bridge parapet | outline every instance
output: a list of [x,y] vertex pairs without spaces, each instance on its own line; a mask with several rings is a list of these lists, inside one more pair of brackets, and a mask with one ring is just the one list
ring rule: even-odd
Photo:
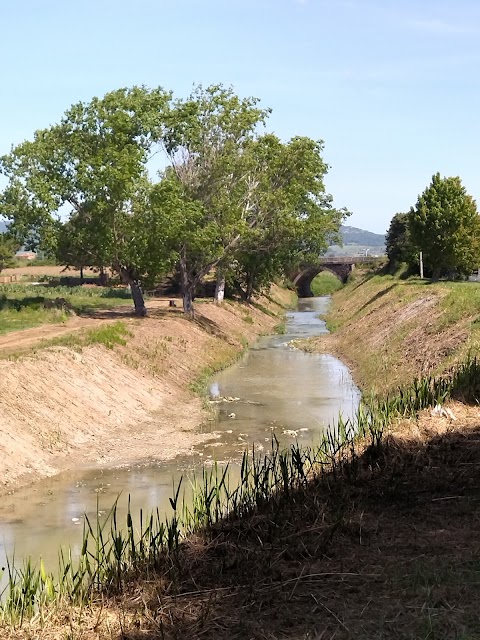
[[382,262],[386,258],[383,256],[365,256],[323,256],[319,258],[319,264],[347,264],[378,263]]

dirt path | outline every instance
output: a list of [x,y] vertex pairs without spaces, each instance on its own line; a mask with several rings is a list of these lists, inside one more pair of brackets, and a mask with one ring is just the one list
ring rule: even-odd
[[[0,337],[0,353],[9,353],[23,350],[40,344],[46,340],[63,336],[84,329],[94,328],[102,324],[122,320],[132,320],[134,317],[132,313],[132,304],[113,308],[100,309],[83,316],[72,316],[64,323],[46,324],[36,327],[10,332]],[[160,311],[164,310],[168,313],[168,299],[159,299],[147,302],[148,310],[155,315]]]
[[0,352],[10,352],[25,349],[33,346],[45,340],[51,339],[77,331],[84,328],[90,328],[107,321],[94,318],[80,317],[72,317],[65,323],[42,325],[41,326],[8,333],[0,337]]

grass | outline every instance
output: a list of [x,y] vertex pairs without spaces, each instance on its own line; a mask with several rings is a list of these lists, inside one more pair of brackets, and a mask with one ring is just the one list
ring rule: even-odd
[[60,298],[65,299],[69,308],[75,313],[86,315],[99,308],[107,308],[129,304],[130,296],[126,289],[119,288],[95,287],[37,286],[26,284],[0,285],[0,335],[10,332],[50,323],[66,322],[69,316],[68,309],[45,308],[45,303]]
[[239,360],[243,357],[249,346],[248,341],[244,338],[242,342],[240,351],[231,345],[225,344],[216,354],[211,364],[202,368],[200,372],[188,386],[189,390],[197,395],[204,396],[208,393],[208,386],[211,379],[216,373],[225,369]]
[[288,320],[284,319],[274,327],[274,332],[279,335],[284,335],[286,332],[287,321]]
[[441,302],[442,315],[436,326],[438,330],[451,326],[465,318],[470,318],[473,322],[478,321],[480,314],[480,286],[476,283],[441,283],[446,291],[446,295],[443,296]]
[[45,324],[65,322],[68,320],[68,313],[55,309],[51,309],[47,310],[43,308],[43,304],[37,303],[18,310],[15,308],[4,307],[0,312],[0,335],[15,331],[31,328]]
[[432,282],[415,278],[403,280],[391,275],[383,276],[358,271],[356,280],[334,294],[332,304],[325,318],[327,327],[335,335],[330,340],[331,349],[347,359],[352,366],[357,383],[364,389],[382,393],[406,383],[414,376],[422,376],[432,373],[436,375],[448,370],[452,365],[465,359],[469,353],[476,353],[480,346],[480,286],[476,283],[454,282]]
[[328,296],[342,288],[343,284],[336,275],[328,271],[322,271],[312,280],[311,289],[314,296]]
[[[172,631],[172,625],[179,624],[179,634],[159,637],[197,637],[205,623],[218,624],[219,617],[203,598],[194,616],[177,617],[183,609],[179,597],[210,595],[210,605],[221,606],[217,595],[252,598],[245,610],[257,609],[260,617],[273,606],[285,625],[281,611],[288,603],[306,613],[317,610],[309,595],[317,582],[322,589],[317,595],[329,602],[332,577],[357,599],[354,583],[366,590],[362,606],[369,607],[367,597],[372,588],[378,589],[378,581],[371,581],[371,574],[380,575],[378,544],[370,551],[368,540],[374,535],[364,503],[380,511],[390,509],[404,483],[405,460],[392,455],[385,429],[399,418],[416,417],[421,410],[444,401],[453,394],[472,399],[478,394],[480,363],[473,358],[451,372],[450,377],[422,379],[388,397],[370,398],[361,404],[353,422],[339,420],[337,428],[327,431],[317,447],[301,447],[297,444],[282,452],[273,440],[271,453],[244,452],[237,483],[231,480],[228,467],[203,468],[186,488],[181,481],[173,490],[170,515],[163,519],[157,510],[148,514],[141,513],[135,527],[130,506],[124,526],[118,522],[115,504],[106,520],[93,522],[86,517],[80,555],[75,559],[70,551],[61,551],[59,569],[54,573],[28,559],[18,570],[11,561],[6,568],[8,584],[0,607],[4,625],[19,626],[28,618],[49,611],[54,602],[70,608],[91,605],[99,598],[117,596],[132,589],[141,577],[145,589],[155,581],[162,594],[143,601],[143,607],[160,606],[168,611],[163,623]],[[424,625],[434,621],[439,633],[445,623],[443,616],[439,627],[435,584],[452,581],[449,571],[430,573],[423,555],[420,564],[413,564],[416,574],[401,572],[396,578],[390,567],[382,588],[400,591],[400,582],[409,581],[402,589],[424,597],[422,613],[416,614]],[[345,549],[365,540],[363,552],[357,551],[359,557],[370,555],[375,566],[365,574],[352,572],[348,563],[333,571],[319,565],[332,563],[331,543],[341,534]],[[417,474],[425,467],[415,452],[410,453],[407,479],[418,490]],[[262,637],[258,635],[236,635],[229,623],[208,637]],[[464,564],[461,575],[473,574],[475,582],[480,574],[480,566]],[[445,482],[450,472],[437,465],[439,482]],[[428,634],[384,637],[454,637]],[[437,447],[422,454],[445,456]],[[396,527],[383,525],[389,539]],[[344,631],[347,626],[334,614],[333,618]],[[193,624],[188,634],[184,624]],[[457,569],[453,581],[460,582]],[[420,465],[412,474],[411,465]],[[236,608],[227,615],[236,616]],[[358,635],[363,638],[378,636]]]
[[113,349],[117,345],[125,346],[127,343],[127,338],[133,335],[122,320],[115,322],[106,324],[97,328],[89,329],[42,341],[42,347],[49,347],[60,346],[75,349],[96,345],[102,345],[109,349]]

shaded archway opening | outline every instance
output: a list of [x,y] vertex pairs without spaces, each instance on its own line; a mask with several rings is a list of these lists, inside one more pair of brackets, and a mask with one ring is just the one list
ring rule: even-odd
[[312,281],[321,272],[327,271],[335,275],[344,285],[353,268],[353,264],[339,264],[337,265],[323,265],[308,268],[298,273],[293,282],[297,290],[297,293],[300,298],[314,297],[311,287]]

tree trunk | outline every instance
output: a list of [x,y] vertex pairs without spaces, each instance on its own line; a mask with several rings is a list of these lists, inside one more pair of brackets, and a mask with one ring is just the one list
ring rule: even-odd
[[246,301],[246,294],[244,290],[242,288],[239,282],[235,279],[233,282],[233,286],[238,293],[240,297],[243,301]]
[[83,284],[84,280],[84,269],[82,265],[80,268],[80,276],[81,284]]
[[439,267],[435,267],[432,272],[432,280],[436,282],[437,281],[440,279],[441,272],[441,268]]
[[253,280],[249,280],[247,284],[246,293],[246,301],[250,303],[252,299],[253,293]]
[[180,255],[179,266],[181,291],[183,302],[183,306],[184,312],[190,319],[194,319],[194,311],[193,300],[194,296],[195,282],[191,282],[188,276],[188,270],[187,265],[186,252],[183,247]]
[[215,290],[214,299],[217,304],[222,304],[224,300],[225,290],[225,274],[224,270],[222,266],[218,265],[217,269],[216,286]]
[[245,293],[247,302],[251,302],[254,290],[255,280],[255,273],[253,272],[249,274],[248,275],[246,285],[246,289]]
[[135,316],[143,317],[147,316],[147,309],[145,305],[143,293],[138,281],[132,280],[130,285],[135,309]]
[[[108,275],[105,271],[103,265],[100,269],[100,274],[99,278],[101,286],[108,286]],[[120,274],[123,279],[123,274],[121,273]],[[131,284],[128,282],[126,282],[126,284]],[[120,273],[123,270],[121,269],[120,269]]]
[[147,316],[147,309],[145,305],[142,289],[141,288],[139,282],[131,277],[126,269],[122,267],[119,268],[120,274],[123,281],[130,286],[132,297],[134,304],[135,315],[139,317],[143,317]]

